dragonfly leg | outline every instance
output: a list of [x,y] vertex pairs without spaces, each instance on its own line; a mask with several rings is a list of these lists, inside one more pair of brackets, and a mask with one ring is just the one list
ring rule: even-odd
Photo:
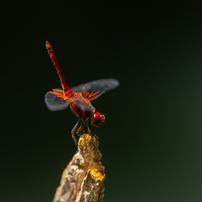
[[74,127],[71,132],[72,136],[73,139],[76,145],[77,147],[78,145],[76,137],[76,133],[80,124],[81,124],[81,120],[80,118]]
[[98,136],[93,133],[90,126],[90,122],[88,120],[87,124],[87,128],[88,132],[93,138],[94,135],[97,139],[99,142],[99,140]]
[[85,121],[83,120],[81,120],[81,123],[78,129],[77,130],[76,134],[80,136],[83,134],[83,128],[85,124]]

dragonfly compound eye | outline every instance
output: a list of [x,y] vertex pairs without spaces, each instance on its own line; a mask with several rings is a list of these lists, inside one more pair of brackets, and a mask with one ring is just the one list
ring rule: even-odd
[[91,119],[91,122],[93,126],[97,127],[101,126],[104,122],[105,120],[105,116],[101,113],[96,111],[93,115]]

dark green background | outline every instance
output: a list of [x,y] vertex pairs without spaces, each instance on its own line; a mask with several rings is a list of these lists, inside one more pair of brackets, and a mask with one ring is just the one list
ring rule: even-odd
[[49,41],[53,47],[68,83],[72,86],[101,78],[117,78],[120,82],[120,87],[107,93],[93,102],[94,107],[103,113],[107,113],[106,122],[101,128],[94,130],[100,139],[100,149],[103,155],[102,161],[106,168],[105,196],[104,201],[165,202],[202,202],[202,5],[198,1],[187,3],[165,2],[159,3],[151,1],[137,2],[98,2],[87,0],[80,0],[71,1],[67,0],[62,3],[57,1],[51,2],[20,2],[16,1],[1,5],[1,77],[1,106],[1,173],[0,185],[1,201],[10,202],[14,201],[25,202],[51,202],[59,182],[62,172],[76,151],[70,132],[77,119],[69,110],[57,112],[50,112],[46,107],[44,101],[44,94],[53,88],[60,87],[59,79],[45,48],[45,40]]

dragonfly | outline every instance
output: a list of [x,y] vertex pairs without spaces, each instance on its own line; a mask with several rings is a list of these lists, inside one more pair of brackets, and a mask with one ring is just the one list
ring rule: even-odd
[[78,145],[76,135],[81,136],[86,123],[88,133],[93,136],[96,136],[98,138],[92,131],[90,126],[90,122],[94,127],[99,127],[103,124],[105,120],[105,116],[101,113],[95,110],[95,109],[91,103],[94,100],[104,93],[119,86],[119,81],[113,78],[103,79],[93,81],[70,88],[66,81],[59,64],[53,49],[49,42],[46,40],[46,48],[49,55],[56,69],[61,83],[62,89],[53,89],[45,94],[45,102],[48,109],[52,111],[57,111],[67,109],[70,105],[70,108],[78,118],[78,120],[76,124],[71,131],[72,137],[77,147]]

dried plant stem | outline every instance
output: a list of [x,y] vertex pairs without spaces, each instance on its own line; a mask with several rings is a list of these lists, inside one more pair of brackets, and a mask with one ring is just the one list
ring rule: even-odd
[[98,148],[99,142],[96,137],[92,137],[91,135],[87,134],[83,134],[80,138],[78,144],[78,151],[73,157],[71,161],[67,166],[67,167],[63,172],[60,184],[56,191],[53,202],[102,202],[104,196],[103,191],[104,193],[104,182],[106,177],[105,172],[105,168],[106,167],[102,166],[101,159],[102,155]]

